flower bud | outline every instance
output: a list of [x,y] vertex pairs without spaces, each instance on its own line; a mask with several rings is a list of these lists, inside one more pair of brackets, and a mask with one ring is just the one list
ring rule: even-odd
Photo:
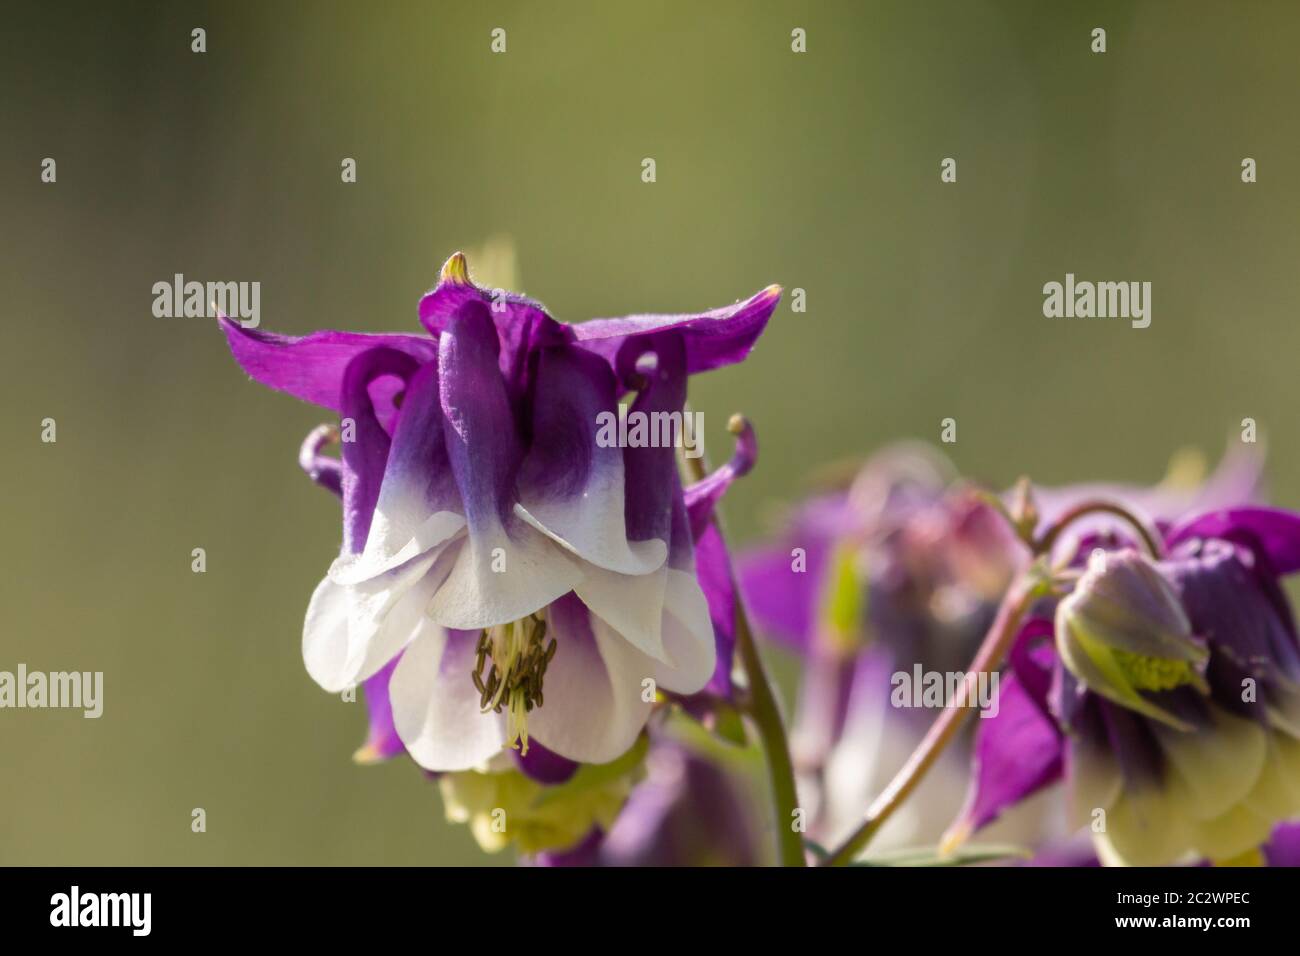
[[1209,652],[1205,645],[1193,636],[1188,618],[1174,590],[1151,561],[1136,551],[1107,552],[1098,550],[1072,593],[1059,604],[1056,615],[1056,641],[1063,663],[1089,689],[1129,709],[1179,729],[1190,729],[1189,725],[1143,695],[1191,685],[1204,693],[1209,691],[1203,675]]

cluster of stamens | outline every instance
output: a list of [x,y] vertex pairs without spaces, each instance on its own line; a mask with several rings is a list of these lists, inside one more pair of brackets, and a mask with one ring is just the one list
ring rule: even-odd
[[1164,659],[1142,655],[1115,648],[1111,652],[1120,668],[1136,688],[1157,692],[1171,690],[1186,684],[1197,684],[1199,676],[1187,661]]
[[512,748],[520,748],[525,756],[528,750],[527,714],[543,704],[543,683],[546,670],[556,651],[555,638],[546,643],[546,622],[535,614],[523,619],[483,630],[479,639],[472,677],[475,688],[480,692],[480,711],[501,713],[504,707],[507,715],[507,737]]

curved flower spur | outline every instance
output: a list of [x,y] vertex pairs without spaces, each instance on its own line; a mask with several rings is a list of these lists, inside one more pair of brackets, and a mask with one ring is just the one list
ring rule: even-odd
[[[341,462],[318,454],[331,432],[315,432],[304,449],[303,464],[318,482],[341,491],[344,515],[343,549],[309,600],[302,649],[309,674],[325,689],[336,692],[366,681],[386,682],[396,736],[419,765],[434,771],[469,770],[511,746],[526,755],[531,740],[569,760],[603,764],[626,752],[643,728],[653,703],[646,686],[691,695],[730,670],[720,659],[709,605],[732,597],[706,594],[697,575],[692,520],[672,447],[611,447],[597,440],[598,416],[618,412],[619,397],[634,392],[631,411],[668,414],[683,411],[688,375],[742,361],[762,332],[781,295],[774,285],[733,306],[694,315],[643,315],[564,326],[529,298],[474,286],[462,254],[446,262],[437,285],[419,304],[425,335],[319,332],[298,339],[245,328],[223,317],[220,323],[235,358],[252,379],[341,415]],[[387,722],[384,706],[371,703],[372,724]],[[372,726],[371,746],[385,746],[383,729]]]

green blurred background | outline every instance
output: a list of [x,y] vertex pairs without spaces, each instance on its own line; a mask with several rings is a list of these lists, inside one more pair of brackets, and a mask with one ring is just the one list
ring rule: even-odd
[[[1294,435],[1300,134],[1295,106],[1300,10],[1294,3],[519,2],[515,3],[8,3],[0,46],[3,304],[2,668],[104,670],[105,716],[96,722],[69,711],[0,711],[0,864],[481,862],[466,829],[443,824],[437,792],[407,763],[357,768],[348,759],[364,734],[364,707],[321,692],[304,673],[298,647],[306,599],[339,545],[338,506],[297,470],[297,444],[324,413],[247,382],[208,320],[153,318],[151,284],[173,277],[261,281],[263,329],[414,330],[417,300],[449,252],[511,236],[525,290],[563,319],[720,306],[777,281],[788,295],[749,363],[698,379],[691,393],[719,458],[728,414],[743,408],[759,428],[761,467],[734,490],[727,511],[737,541],[755,540],[773,503],[799,495],[812,468],[908,436],[938,440],[941,418],[957,418],[959,442],[946,448],[963,471],[988,481],[1157,480],[1175,449],[1196,444],[1215,456],[1247,415],[1261,424],[1279,503],[1300,507],[1300,456]],[[1153,282],[1153,326],[1044,319],[1041,286],[1065,276]],[[940,159],[958,159],[958,183],[940,184]],[[1108,29],[1108,53],[1090,53],[1092,27]],[[340,183],[341,158],[357,158],[358,183]],[[1258,184],[1239,181],[1244,156],[1259,161]],[[57,185],[38,180],[45,156],[58,160]],[[489,31],[507,29],[508,52],[491,54]],[[207,29],[208,53],[189,52],[194,26]],[[190,833],[192,807],[206,808],[208,832]],[[790,312],[788,291],[806,289],[808,312]],[[58,443],[40,443],[44,417],[57,419]],[[790,52],[792,28],[807,30],[807,54]],[[642,158],[656,158],[658,182],[641,183]],[[191,573],[193,547],[207,549],[208,572]]]

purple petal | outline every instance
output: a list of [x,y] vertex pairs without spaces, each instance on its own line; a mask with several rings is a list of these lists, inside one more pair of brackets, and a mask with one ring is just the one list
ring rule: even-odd
[[832,549],[830,540],[810,537],[797,542],[792,538],[786,541],[804,551],[803,570],[796,570],[792,547],[780,546],[750,551],[736,558],[741,592],[757,628],[765,635],[796,651],[806,651],[814,645],[824,576]]
[[[1190,487],[1168,481],[1152,486],[1106,483],[1085,483],[1056,487],[1034,486],[1034,496],[1041,522],[1045,525],[1056,520],[1068,509],[1088,499],[1113,500],[1149,517],[1158,523],[1178,521],[1209,510],[1237,506],[1262,500],[1263,455],[1255,447],[1232,443],[1212,474],[1201,484]],[[1084,520],[1073,527],[1080,536],[1103,529],[1124,528],[1113,516],[1099,515]],[[1015,492],[1009,492],[1006,499],[1009,504]]]
[[331,578],[340,584],[357,584],[397,570],[406,563],[441,545],[464,528],[463,507],[451,470],[447,451],[437,363],[421,366],[405,387],[401,413],[394,429],[381,484],[361,558],[344,567],[337,564],[331,571]]
[[1276,827],[1269,841],[1263,848],[1264,854],[1269,866],[1276,867],[1300,867],[1300,822],[1282,824]]
[[431,363],[420,368],[407,384],[402,410],[395,429],[378,502],[379,512],[389,515],[389,529],[395,529],[405,521],[419,520],[434,512],[460,509],[461,501],[453,479],[445,435],[446,429],[441,398],[442,393],[437,364]]
[[573,339],[569,329],[554,320],[539,303],[525,297],[498,290],[482,290],[465,279],[448,278],[444,269],[444,277],[437,287],[423,297],[419,305],[419,320],[434,338],[451,326],[455,318],[468,307],[483,307],[491,317],[498,340],[499,369],[512,400],[517,401],[530,390],[532,370],[528,359],[533,353],[547,347],[561,345]]
[[554,753],[536,741],[531,741],[526,756],[522,752],[522,748],[509,750],[519,767],[529,778],[546,785],[551,785],[563,783],[572,778],[579,768],[580,764]]
[[1019,682],[1031,700],[1049,721],[1052,716],[1049,702],[1055,671],[1060,667],[1054,648],[1054,625],[1052,621],[1044,618],[1034,618],[1025,622],[1016,638],[1009,656],[1009,662]]
[[322,454],[322,449],[338,439],[338,431],[334,426],[326,424],[315,427],[300,447],[299,464],[303,471],[315,482],[340,497],[342,496],[342,463],[340,459]]
[[543,350],[538,359],[538,386],[532,421],[534,440],[521,474],[521,484],[545,487],[562,496],[580,494],[588,482],[594,458],[607,451],[617,453],[616,447],[602,449],[597,446],[598,416],[605,412],[616,413],[615,382],[609,368],[596,358],[569,347]]
[[[682,490],[674,447],[626,447],[623,451],[625,483],[625,520],[627,537],[631,542],[656,538],[670,544],[669,563],[678,568],[689,561],[690,543]],[[640,377],[640,390],[628,415],[682,412],[687,394],[682,341],[670,336],[640,340],[621,353],[620,358],[631,370],[629,374]],[[654,356],[652,364],[641,360],[650,354]],[[686,534],[673,526],[686,525]]]
[[1079,722],[1078,740],[1081,745],[1101,748],[1113,756],[1125,781],[1137,785],[1161,784],[1166,768],[1166,758],[1147,718],[1095,695],[1089,694]]
[[369,728],[366,741],[354,755],[354,760],[361,763],[379,762],[404,753],[405,749],[395,728],[388,690],[390,678],[400,659],[400,654],[363,683],[363,693],[368,714]]
[[848,494],[838,492],[813,498],[800,505],[779,545],[754,550],[739,556],[737,560],[741,592],[756,624],[765,635],[800,653],[808,653],[818,642],[822,604],[828,584],[826,578],[839,542],[864,530],[858,510]]
[[1259,446],[1232,441],[1213,472],[1193,494],[1185,509],[1176,513],[1172,508],[1157,512],[1157,516],[1172,519],[1187,514],[1195,514],[1216,509],[1260,503],[1266,500],[1264,477],[1264,455]]
[[779,301],[781,290],[779,286],[770,286],[749,299],[733,305],[694,315],[637,315],[620,318],[591,320],[571,327],[578,343],[603,357],[613,365],[617,365],[619,351],[628,339],[672,330],[680,336],[684,344],[686,373],[694,374],[741,361],[748,355]]
[[406,380],[419,368],[416,360],[404,353],[389,348],[376,348],[357,354],[344,370],[341,392],[341,410],[345,420],[350,419],[354,426],[353,440],[342,441],[342,488],[344,508],[344,552],[353,554],[363,549],[380,491],[389,452],[390,439],[376,412],[369,390],[370,383],[383,376],[396,376]]
[[1063,738],[1013,674],[1004,674],[1000,681],[997,716],[978,718],[972,770],[973,781],[966,805],[951,832],[970,833],[993,821],[1006,809],[1060,778],[1063,764]]
[[646,759],[647,779],[636,787],[603,843],[601,857],[603,864],[615,866],[698,866],[702,865],[751,866],[756,862],[752,821],[747,807],[726,772],[681,746],[657,742]]
[[724,539],[715,524],[709,524],[695,540],[695,553],[697,577],[706,599],[715,636],[717,659],[714,674],[705,688],[707,692],[730,698],[733,690],[731,679],[735,642],[736,597],[731,566]]
[[345,368],[360,354],[374,348],[385,348],[404,353],[420,363],[434,361],[437,353],[437,341],[422,336],[398,334],[368,334],[331,331],[320,331],[304,337],[295,337],[245,328],[223,316],[219,323],[234,357],[246,373],[259,383],[319,406],[342,413],[341,393]]
[[757,445],[752,427],[744,421],[731,460],[707,477],[685,489],[684,498],[695,548],[696,573],[708,604],[717,647],[717,661],[714,675],[705,691],[730,698],[733,690],[731,679],[735,642],[736,597],[733,571],[724,539],[714,520],[714,511],[719,501],[734,479],[748,473],[756,461]]
[[1194,632],[1206,640],[1213,651],[1206,674],[1216,701],[1227,710],[1247,718],[1264,720],[1268,710],[1242,700],[1242,688],[1247,677],[1258,683],[1265,702],[1272,704],[1300,679],[1300,650],[1287,597],[1269,571],[1260,567],[1253,550],[1221,539],[1189,539],[1160,564],[1163,573],[1173,581]]
[[1243,507],[1218,510],[1199,515],[1177,525],[1166,536],[1167,547],[1171,548],[1191,538],[1221,538],[1250,544],[1260,550],[1267,558],[1277,574],[1284,575],[1300,571],[1300,515],[1283,509],[1260,507]]
[[663,564],[667,551],[667,541],[629,543],[625,528],[626,504],[624,452],[616,442],[599,442],[602,416],[617,421],[614,374],[600,358],[570,347],[544,349],[537,358],[537,392],[533,401],[532,444],[519,474],[519,505],[526,510],[525,519],[595,566],[625,575],[646,575]]
[[543,867],[592,867],[600,865],[600,853],[605,835],[599,826],[594,826],[580,842],[566,849],[541,851],[524,862],[528,865]]
[[702,479],[685,489],[685,501],[690,515],[692,532],[698,538],[706,525],[712,521],[714,509],[734,480],[747,474],[754,466],[757,460],[758,448],[755,432],[749,422],[741,418],[732,457],[727,463]]
[[521,456],[520,440],[503,380],[497,365],[499,346],[488,307],[479,301],[469,301],[446,323],[439,342],[439,366],[442,409],[447,423],[446,438],[448,455],[472,533],[488,524],[503,524],[508,520],[512,503],[512,487]]

